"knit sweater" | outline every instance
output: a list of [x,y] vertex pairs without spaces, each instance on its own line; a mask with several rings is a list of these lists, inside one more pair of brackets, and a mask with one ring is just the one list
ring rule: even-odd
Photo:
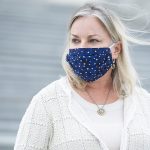
[[[89,117],[90,121],[89,123],[91,123],[94,127],[96,131],[99,135],[108,148],[112,150],[119,150],[121,138],[121,135],[123,127],[123,102],[124,104],[123,98],[120,98],[116,100],[117,101],[105,105],[104,107],[105,113],[104,115],[100,116],[97,112],[98,109],[96,105],[90,102],[89,102],[83,98],[75,91],[69,86],[72,92],[71,100],[78,102],[78,104],[80,104],[83,109],[88,117]],[[104,106],[103,105],[98,105],[100,108]],[[76,107],[75,105],[74,107]],[[113,127],[113,131],[112,129]]]
[[[69,90],[66,90],[66,76],[51,83],[39,91],[32,99],[21,121],[17,135],[14,150],[109,150],[105,143],[104,143],[92,124],[88,122],[90,121],[87,115],[82,110],[79,105],[75,104],[76,102],[71,99]],[[121,145],[120,150],[150,150],[150,94],[145,90],[141,88],[135,88],[133,94],[128,96],[124,101],[124,128],[122,132]]]

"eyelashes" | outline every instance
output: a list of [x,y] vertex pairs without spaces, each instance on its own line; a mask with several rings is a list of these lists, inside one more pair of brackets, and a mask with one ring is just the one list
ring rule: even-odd
[[98,43],[102,41],[95,39],[91,39],[90,42],[93,43]]
[[73,38],[75,39],[71,39],[71,42],[76,44],[77,43],[81,42],[79,41],[81,40],[77,39]]
[[[96,43],[100,43],[101,41],[102,40],[95,39],[92,39],[88,40],[88,43],[94,43],[92,44]],[[79,39],[74,38],[70,40],[72,41],[71,42],[75,44],[77,44],[81,42]]]

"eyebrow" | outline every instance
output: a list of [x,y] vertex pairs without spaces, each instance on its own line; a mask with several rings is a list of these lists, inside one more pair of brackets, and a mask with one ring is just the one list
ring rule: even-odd
[[[93,35],[88,35],[88,37],[99,36],[100,38],[100,35],[96,34],[91,34]],[[74,34],[70,34],[73,36],[78,38],[79,36]]]

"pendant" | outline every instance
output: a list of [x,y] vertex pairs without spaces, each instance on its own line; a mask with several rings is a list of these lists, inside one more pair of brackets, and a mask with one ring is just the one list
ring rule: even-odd
[[100,116],[103,116],[105,114],[105,110],[103,108],[99,108],[97,112]]

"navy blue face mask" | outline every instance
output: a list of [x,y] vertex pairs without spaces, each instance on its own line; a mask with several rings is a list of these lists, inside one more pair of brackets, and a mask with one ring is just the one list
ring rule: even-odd
[[81,78],[83,80],[89,82],[95,81],[96,80],[103,76],[111,67],[113,64],[112,56],[110,48],[114,45],[114,43],[109,47],[103,48],[81,48],[69,49],[69,54],[67,54],[66,59],[68,63],[69,63],[75,74]]

